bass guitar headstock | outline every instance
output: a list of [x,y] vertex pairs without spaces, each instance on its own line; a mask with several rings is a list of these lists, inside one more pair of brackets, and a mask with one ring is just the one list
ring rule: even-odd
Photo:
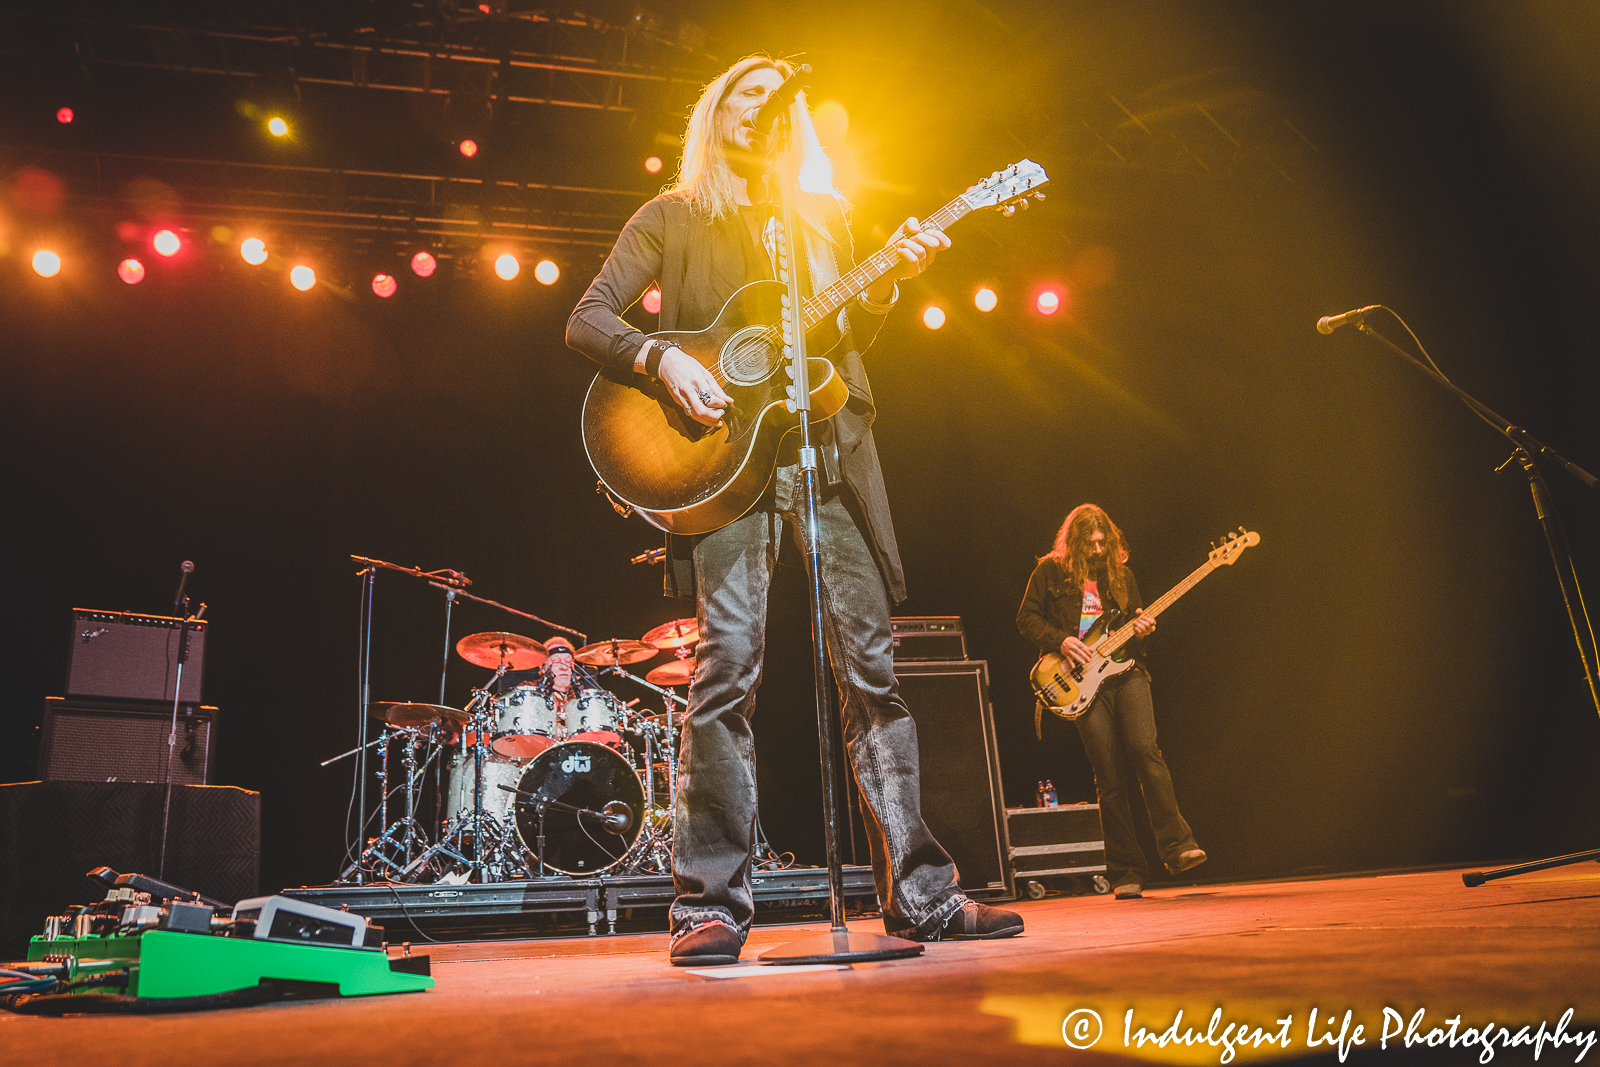
[[1007,216],[1014,214],[1019,206],[1025,209],[1031,198],[1044,199],[1044,193],[1036,191],[1050,180],[1042,167],[1031,160],[1023,159],[1002,170],[996,172],[962,194],[961,198],[972,210],[994,206]]
[[1247,548],[1258,544],[1261,538],[1258,532],[1246,530],[1242,525],[1238,531],[1228,533],[1219,545],[1214,543],[1209,558],[1218,565],[1232,565],[1237,557]]

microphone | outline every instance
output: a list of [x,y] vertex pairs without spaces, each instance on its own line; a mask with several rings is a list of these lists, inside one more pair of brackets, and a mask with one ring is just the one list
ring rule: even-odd
[[1350,321],[1360,321],[1369,313],[1381,309],[1383,305],[1372,305],[1335,316],[1324,316],[1317,321],[1316,328],[1320,334],[1329,335],[1336,329]]
[[630,563],[634,565],[645,564],[655,564],[660,562],[666,555],[666,547],[649,550],[643,553],[630,559]]
[[602,810],[601,822],[606,829],[616,833],[624,833],[632,826],[632,813],[625,803],[617,800],[606,803]]
[[174,606],[175,610],[181,610],[181,606],[184,600],[184,591],[188,577],[195,570],[194,562],[185,560],[181,565],[181,575],[180,584],[175,595]]
[[769,133],[779,114],[788,108],[798,93],[804,88],[803,79],[813,71],[809,64],[801,64],[795,69],[793,74],[780,85],[760,108],[755,119],[755,131],[763,137]]

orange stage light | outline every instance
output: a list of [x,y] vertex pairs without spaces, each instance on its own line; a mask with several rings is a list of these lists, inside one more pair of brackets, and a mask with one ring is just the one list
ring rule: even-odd
[[386,299],[393,296],[397,291],[398,287],[397,281],[394,277],[384,273],[378,273],[373,277],[371,285],[372,290],[378,297]]
[[497,257],[494,263],[494,269],[497,276],[503,280],[513,280],[520,274],[520,263],[514,255],[507,253]]
[[468,158],[474,157],[479,152],[479,147],[476,141],[471,139],[464,139],[459,142],[458,149],[461,155]]
[[653,174],[659,173],[663,168],[663,160],[658,156],[652,155],[645,160],[644,165],[647,172]]
[[136,285],[145,279],[146,269],[139,260],[132,258],[124,259],[118,266],[117,271],[120,280],[129,285]]
[[922,318],[926,327],[932,330],[940,329],[946,323],[946,315],[942,308],[935,306],[931,306],[924,310]]
[[988,312],[994,310],[998,302],[997,294],[992,289],[985,287],[978,289],[974,296],[974,305],[980,312]]
[[560,278],[560,268],[553,260],[543,259],[536,266],[534,272],[535,279],[545,285],[551,285]]
[[32,259],[32,268],[41,276],[47,278],[53,277],[59,273],[62,264],[59,256],[51,250],[37,250]]
[[157,253],[165,257],[170,257],[176,254],[181,248],[181,240],[174,232],[168,229],[164,229],[157,232],[152,239],[152,246]]
[[430,277],[435,271],[437,267],[437,262],[431,254],[425,251],[419,251],[413,255],[410,262],[411,268],[416,275],[423,278]]
[[659,289],[653,287],[644,294],[642,301],[642,306],[647,313],[654,314],[659,314],[661,309],[661,293]]
[[267,252],[263,241],[257,238],[250,238],[242,242],[240,246],[240,254],[245,261],[252,265],[259,265],[267,259]]
[[316,284],[316,276],[314,270],[308,266],[300,265],[291,269],[289,277],[292,285],[300,291],[307,291]]

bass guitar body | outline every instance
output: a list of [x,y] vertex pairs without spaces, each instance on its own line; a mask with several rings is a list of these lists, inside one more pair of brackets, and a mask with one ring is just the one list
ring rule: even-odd
[[1102,644],[1109,643],[1110,634],[1104,614],[1091,627],[1082,640],[1094,652],[1088,664],[1076,665],[1055,652],[1043,653],[1033,669],[1030,680],[1035,693],[1047,709],[1058,716],[1070,720],[1077,719],[1088,711],[1104,682],[1134,667],[1131,649],[1124,643],[1108,656],[1098,650]]
[[[774,474],[783,437],[798,427],[798,416],[788,409],[790,381],[779,326],[783,283],[767,280],[747,284],[730,297],[711,326],[696,332],[666,331],[649,336],[676,346],[712,370],[734,403],[724,410],[721,428],[707,427],[691,419],[662,383],[630,371],[604,371],[592,382],[583,408],[582,433],[589,461],[612,496],[658,528],[677,534],[704,534],[732,522],[754,506]],[[848,398],[847,388],[829,360],[808,358],[813,424],[837,414]]]

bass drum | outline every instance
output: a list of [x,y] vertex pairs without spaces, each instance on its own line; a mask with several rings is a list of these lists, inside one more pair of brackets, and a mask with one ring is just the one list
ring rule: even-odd
[[[497,785],[515,786],[520,778],[527,761],[513,761],[491,758],[485,760],[483,770],[483,809],[486,816],[492,815],[500,820],[502,826],[508,825],[515,797]],[[473,752],[469,749],[463,752],[458,750],[450,765],[446,789],[445,817],[448,822],[459,817],[470,821],[473,813],[475,780]]]
[[[569,741],[551,748],[525,766],[517,788],[554,802],[598,812],[611,802],[622,802],[630,814],[629,826],[619,831],[610,830],[596,817],[547,807],[543,817],[544,867],[578,877],[603,873],[621,862],[640,835],[645,809],[643,788],[632,766],[619,754],[606,746],[590,742]],[[528,853],[530,869],[538,870],[540,822],[537,807],[524,798],[514,811],[517,833]]]

